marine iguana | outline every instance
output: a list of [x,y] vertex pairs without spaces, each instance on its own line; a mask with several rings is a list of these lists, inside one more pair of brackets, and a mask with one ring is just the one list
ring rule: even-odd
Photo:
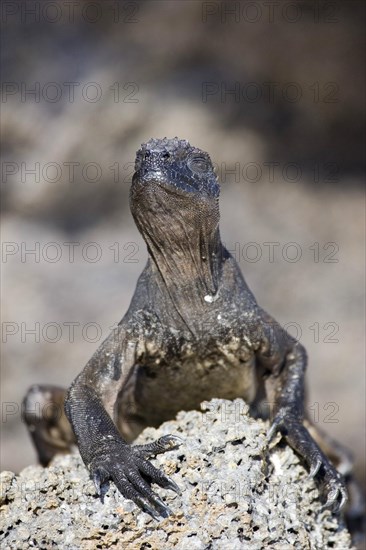
[[[281,328],[279,324],[259,306],[241,274],[238,264],[221,242],[219,230],[219,184],[209,155],[182,139],[151,139],[138,150],[130,196],[132,216],[147,245],[149,258],[137,284],[129,309],[117,327],[101,345],[68,390],[47,386],[32,386],[24,401],[24,417],[29,427],[42,464],[47,464],[56,452],[67,452],[75,442],[102,498],[112,479],[121,493],[155,518],[168,516],[171,511],[151,488],[152,483],[179,492],[178,486],[148,460],[149,456],[166,451],[180,444],[178,436],[166,436],[150,444],[133,447],[130,443],[147,426],[158,426],[166,420],[173,419],[178,411],[199,408],[201,402],[215,397],[225,399],[244,398],[257,413],[264,402],[273,404],[269,438],[279,431],[308,465],[310,472],[319,482],[325,505],[337,510],[347,501],[347,492],[344,480],[327,457],[333,455],[341,461],[340,449],[306,419],[304,408],[305,394],[304,384],[307,359],[304,347]],[[36,401],[65,405],[65,413],[36,419],[31,412]]]

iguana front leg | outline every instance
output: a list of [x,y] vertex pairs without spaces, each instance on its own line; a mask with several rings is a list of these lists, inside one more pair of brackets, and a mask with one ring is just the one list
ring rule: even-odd
[[120,327],[117,334],[118,344],[115,332],[103,343],[71,386],[65,401],[65,411],[74,431],[81,456],[89,470],[102,501],[108,486],[109,480],[113,480],[123,496],[134,501],[141,509],[156,518],[160,516],[167,517],[171,511],[151,488],[152,481],[162,487],[171,489],[179,493],[179,487],[162,472],[155,467],[145,458],[172,449],[180,443],[180,438],[172,435],[165,436],[150,444],[133,447],[123,439],[113,420],[118,395],[122,388],[128,372],[133,365],[133,342],[127,339],[124,329]]
[[304,415],[305,387],[304,382],[307,363],[307,356],[304,347],[295,340],[285,331],[267,314],[261,311],[258,325],[260,329],[259,347],[256,353],[258,361],[263,364],[269,374],[265,382],[266,392],[268,401],[273,405],[271,427],[268,434],[269,440],[278,430],[282,433],[292,448],[307,462],[310,469],[310,476],[315,477],[319,481],[324,498],[324,505],[337,510],[343,506],[347,500],[347,490],[343,479],[314,440],[304,425]]

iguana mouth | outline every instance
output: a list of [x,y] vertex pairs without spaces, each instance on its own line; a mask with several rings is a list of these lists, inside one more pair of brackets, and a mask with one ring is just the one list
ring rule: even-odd
[[152,189],[156,188],[156,192],[160,188],[173,195],[176,195],[182,197],[196,193],[200,193],[197,189],[185,181],[172,181],[168,179],[167,174],[160,170],[148,170],[150,171],[136,173],[133,180],[133,184],[136,187],[141,186],[141,191],[146,190],[146,186],[151,186]]

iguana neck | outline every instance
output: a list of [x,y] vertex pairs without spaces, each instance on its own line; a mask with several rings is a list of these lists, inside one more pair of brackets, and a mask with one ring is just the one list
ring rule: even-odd
[[148,248],[152,271],[155,275],[158,283],[160,278],[164,289],[168,292],[176,307],[180,311],[184,309],[190,309],[189,304],[197,308],[199,304],[203,305],[214,300],[219,290],[223,249],[218,229],[210,236],[201,227],[201,230],[187,231],[185,238],[178,238],[172,231],[165,235],[163,247],[157,238],[155,234],[144,235]]

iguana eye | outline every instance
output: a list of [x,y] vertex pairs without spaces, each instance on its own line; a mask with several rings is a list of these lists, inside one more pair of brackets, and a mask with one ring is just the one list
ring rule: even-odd
[[196,156],[189,159],[188,160],[188,166],[193,172],[200,173],[208,171],[209,167],[209,162],[204,157]]

